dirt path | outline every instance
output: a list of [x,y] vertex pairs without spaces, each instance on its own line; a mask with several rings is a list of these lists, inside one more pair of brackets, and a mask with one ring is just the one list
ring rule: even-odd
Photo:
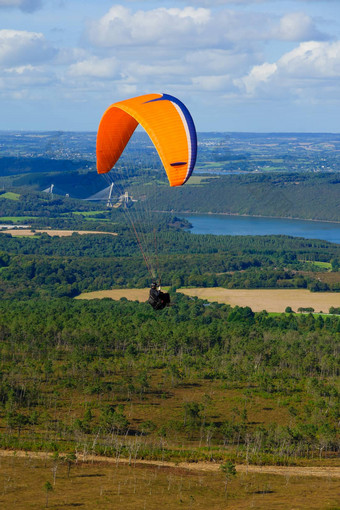
[[[333,478],[340,478],[340,467],[318,467],[276,466],[240,465],[236,465],[237,472],[242,473],[249,473],[270,474],[282,476],[326,477]],[[155,461],[138,459],[130,462],[133,466],[134,464],[143,465],[187,469],[193,471],[217,472],[220,468],[220,463],[204,462],[191,463],[185,462],[177,463],[166,461]],[[46,452],[29,452],[18,450],[0,450],[0,456],[5,457],[15,457],[24,458],[28,457],[45,460],[47,458],[52,458],[53,454]],[[121,458],[117,459],[111,457],[77,454],[77,461],[113,464],[128,464],[130,459]],[[61,457],[67,454],[60,454]]]

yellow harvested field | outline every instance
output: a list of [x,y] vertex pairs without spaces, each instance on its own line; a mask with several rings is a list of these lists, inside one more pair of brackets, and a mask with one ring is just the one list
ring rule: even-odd
[[70,236],[74,233],[77,233],[81,235],[90,234],[101,234],[114,235],[114,236],[118,235],[117,233],[97,231],[90,231],[60,230],[44,229],[40,230],[22,229],[5,229],[0,231],[0,233],[10,234],[13,236],[33,236],[39,234],[45,233],[51,236],[57,236],[61,237]]
[[[232,306],[249,306],[253,311],[284,312],[288,305],[296,312],[300,307],[306,308],[309,307],[314,308],[315,312],[322,312],[327,313],[330,307],[340,307],[340,293],[313,293],[305,289],[227,289],[215,287],[217,288],[191,288],[181,289],[177,291],[189,296],[193,296],[213,302],[229,304]],[[149,289],[117,289],[98,291],[80,294],[76,299],[97,299],[110,298],[117,300],[123,297],[132,301],[136,300],[141,302],[147,301],[148,297]]]
[[83,293],[76,297],[76,299],[97,299],[110,298],[114,300],[118,300],[123,297],[129,300],[134,301],[136,300],[140,302],[147,301],[149,293],[149,288],[142,289],[117,289],[98,291]]
[[256,312],[264,310],[268,312],[284,312],[289,305],[295,312],[301,307],[305,308],[310,307],[314,308],[315,312],[323,311],[327,313],[330,307],[340,307],[340,293],[321,292],[313,293],[305,289],[228,289],[218,288],[193,288],[181,289],[180,292],[189,296],[193,296],[213,302],[225,303],[234,306],[249,306],[252,310]]

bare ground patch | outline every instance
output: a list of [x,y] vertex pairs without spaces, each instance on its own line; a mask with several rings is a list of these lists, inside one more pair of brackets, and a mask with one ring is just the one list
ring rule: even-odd
[[[108,457],[97,455],[90,455],[77,454],[76,458],[78,462],[105,463],[110,464],[149,465],[168,468],[179,469],[187,469],[191,471],[201,471],[216,472],[220,470],[220,464],[215,462],[183,462],[177,463],[169,461],[164,461],[137,459],[130,460],[122,457],[118,458]],[[283,466],[249,465],[241,464],[236,466],[237,471],[240,472],[271,474],[282,476],[288,475],[292,476],[325,477],[340,478],[340,467],[336,466],[307,466]],[[0,450],[0,457],[34,458],[39,459],[50,459],[54,456],[47,452],[32,452],[17,450]],[[59,454],[63,457],[67,454]]]

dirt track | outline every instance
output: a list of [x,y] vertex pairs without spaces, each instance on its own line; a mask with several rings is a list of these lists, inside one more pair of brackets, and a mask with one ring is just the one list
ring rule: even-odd
[[[237,472],[244,473],[255,473],[270,474],[282,476],[326,477],[331,478],[340,478],[340,467],[323,467],[271,466],[245,465],[236,465]],[[208,471],[212,472],[219,471],[220,467],[220,463],[210,463],[206,462],[188,463],[184,462],[178,463],[163,461],[153,461],[138,459],[136,461],[132,460],[130,464],[147,465],[151,465],[168,468],[179,469],[187,469],[193,471]],[[0,450],[0,456],[7,457],[11,456],[24,458],[27,457],[41,459],[52,458],[53,454],[44,452],[27,452],[19,450],[15,451],[11,450]],[[90,462],[116,464],[118,460],[111,457],[77,454],[77,460],[83,462]],[[124,464],[129,464],[129,459],[120,458],[118,462]],[[63,456],[67,454],[59,454]]]

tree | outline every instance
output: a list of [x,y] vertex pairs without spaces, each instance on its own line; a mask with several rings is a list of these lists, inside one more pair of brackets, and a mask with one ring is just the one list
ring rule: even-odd
[[19,413],[15,411],[9,411],[6,416],[7,424],[11,429],[13,428],[17,428],[18,430],[18,436],[20,437],[21,432],[22,428],[30,422],[28,417],[25,415],[21,413]]
[[46,481],[43,487],[46,493],[46,501],[45,505],[47,509],[48,506],[49,496],[49,493],[53,491],[53,488],[50,482],[48,481]]
[[188,425],[191,427],[195,427],[195,426],[200,424],[201,422],[201,412],[203,409],[203,405],[196,402],[187,402],[183,404],[184,410],[184,425]]
[[224,475],[225,491],[225,496],[227,500],[227,493],[228,485],[231,479],[235,477],[237,474],[235,466],[231,461],[228,461],[221,465],[220,464],[220,468]]
[[64,459],[67,465],[67,475],[69,479],[70,474],[70,470],[72,465],[76,462],[77,458],[75,454],[76,453],[71,453],[67,455],[66,455],[65,459]]
[[116,406],[112,405],[107,405],[102,411],[100,417],[100,424],[106,432],[112,433],[116,432],[120,434],[127,432],[129,426],[129,422],[123,413],[123,405]]
[[58,471],[59,462],[63,461],[65,459],[62,457],[60,457],[58,452],[55,452],[52,457],[53,461],[52,474],[53,472],[53,485],[54,487],[56,483],[57,469]]
[[335,258],[330,261],[332,266],[332,271],[338,271],[340,268],[340,264],[339,260]]

